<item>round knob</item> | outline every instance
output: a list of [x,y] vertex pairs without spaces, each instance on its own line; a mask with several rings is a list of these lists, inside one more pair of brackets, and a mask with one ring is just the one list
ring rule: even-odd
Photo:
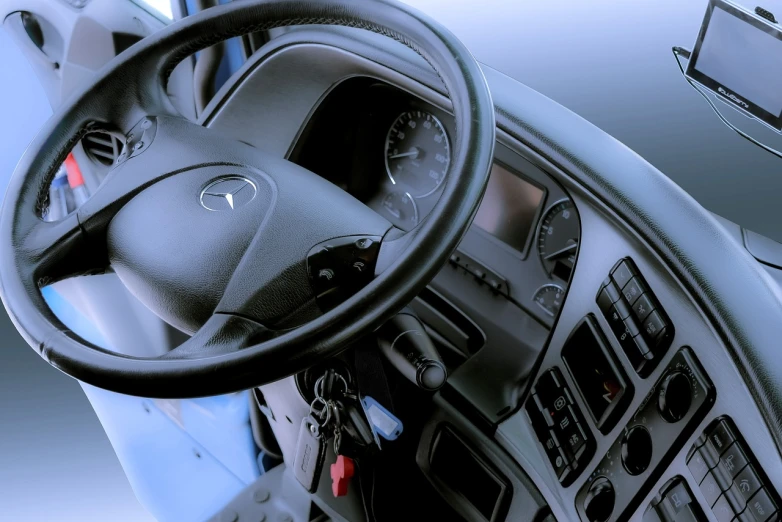
[[690,379],[684,372],[676,371],[668,375],[663,381],[660,387],[658,397],[658,409],[661,415],[667,422],[672,423],[679,421],[686,415],[690,407],[692,399],[692,388]]
[[638,475],[644,472],[649,466],[652,456],[653,445],[651,437],[647,429],[643,426],[637,425],[630,429],[625,435],[622,441],[621,454],[622,462],[627,472],[631,475]]
[[612,484],[606,477],[599,477],[591,484],[584,501],[584,508],[587,519],[591,522],[606,522],[612,514],[615,502],[615,492]]

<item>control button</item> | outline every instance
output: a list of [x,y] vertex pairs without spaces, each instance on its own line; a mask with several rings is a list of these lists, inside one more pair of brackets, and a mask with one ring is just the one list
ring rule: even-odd
[[658,411],[665,421],[672,423],[677,422],[684,418],[690,408],[692,397],[692,388],[690,379],[684,372],[678,371],[674,371],[667,375],[660,386],[658,397]]
[[700,485],[700,488],[710,507],[714,505],[719,497],[724,491],[720,486],[714,472],[710,470],[706,475]]
[[548,446],[544,446],[546,449],[546,453],[554,469],[556,476],[561,479],[563,474],[568,466],[568,459],[563,448],[555,446],[549,450]]
[[732,479],[748,464],[748,460],[744,452],[741,447],[739,442],[733,442],[722,454],[720,458],[720,465],[726,475]]
[[350,267],[351,271],[357,274],[364,274],[368,270],[368,266],[367,262],[361,259],[356,259],[351,263]]
[[612,305],[609,310],[609,312],[606,317],[613,332],[618,339],[626,330],[627,328],[625,321],[630,315],[630,308],[621,300]]
[[654,304],[648,293],[645,293],[637,300],[635,302],[632,306],[633,313],[635,317],[641,324],[655,308]]
[[601,289],[598,295],[597,302],[600,309],[603,313],[607,315],[612,305],[620,299],[621,297],[619,290],[612,281],[609,284]]
[[563,484],[567,481],[568,481],[568,477],[573,473],[573,470],[570,465],[566,466],[562,472],[558,474],[558,478],[559,482]]
[[734,442],[736,441],[736,437],[726,420],[721,420],[710,432],[707,437],[709,442],[711,442],[713,448],[716,450],[717,456],[721,456],[724,451]]
[[486,276],[486,272],[482,269],[477,267],[475,267],[468,271],[478,280],[483,280]]
[[667,348],[671,344],[673,336],[674,330],[672,326],[668,325],[661,330],[653,344],[654,349],[662,349]]
[[[678,522],[704,522],[705,518],[697,500],[693,499],[692,495],[684,480],[678,477],[669,482],[670,487],[666,486],[664,491],[659,492],[663,497],[661,501],[653,508],[661,515],[660,520],[667,522],[675,521]],[[643,520],[647,522],[646,515]]]
[[729,504],[731,505],[732,509],[735,513],[739,513],[743,511],[746,507],[747,503],[735,483],[733,483],[724,494]]
[[543,415],[535,402],[534,398],[530,398],[526,403],[525,408],[534,430],[539,440],[543,440],[547,430]]
[[736,522],[756,522],[755,518],[749,510],[745,510],[745,511],[737,515],[737,517],[733,520]]
[[763,486],[752,465],[749,465],[739,472],[739,473],[734,479],[734,483],[746,501],[747,501]]
[[770,519],[777,512],[777,507],[768,494],[765,488],[761,488],[750,500],[747,505],[747,510],[753,514],[757,522],[765,522]]
[[712,510],[718,522],[730,522],[735,518],[736,514],[731,506],[728,501],[724,494],[719,497],[719,498],[712,508]]
[[633,317],[629,317],[621,322],[621,331],[619,324],[614,332],[632,365],[637,371],[645,364],[646,360],[653,358],[651,351],[632,318]]
[[634,268],[632,268],[629,260],[623,260],[612,270],[611,275],[612,278],[616,283],[619,288],[623,288],[632,278],[635,274]]
[[633,277],[622,289],[622,293],[628,304],[632,306],[636,301],[646,290],[643,284],[638,277]]
[[546,372],[541,376],[536,385],[535,390],[542,408],[552,411],[557,411],[563,408],[567,405],[567,401],[564,395],[561,375],[558,374],[558,370],[551,370]]
[[587,436],[580,424],[576,421],[574,421],[563,429],[555,429],[558,433],[560,439],[565,449],[574,459],[578,459],[580,450],[586,444]]
[[638,475],[644,472],[648,467],[651,461],[653,450],[653,446],[652,439],[648,431],[644,426],[636,425],[629,430],[623,438],[621,445],[621,453],[622,463],[626,471],[631,475]]
[[678,480],[674,486],[666,492],[663,502],[667,503],[670,508],[670,513],[676,515],[683,510],[686,506],[692,502],[692,499],[684,481]]
[[699,449],[696,449],[689,458],[687,465],[696,482],[700,484],[703,479],[710,469]]
[[320,284],[326,285],[330,286],[330,285],[334,284],[335,274],[334,270],[327,268],[323,268],[318,271],[317,278]]
[[375,243],[371,238],[367,237],[359,239],[353,244],[360,250],[365,250],[371,248],[374,244]]
[[645,337],[651,342],[655,341],[662,330],[667,326],[658,311],[655,310],[649,314],[649,316],[644,320],[642,329]]
[[707,438],[706,442],[701,446],[700,451],[705,461],[711,470],[716,467],[719,462],[719,458],[720,454],[714,447],[711,441]]

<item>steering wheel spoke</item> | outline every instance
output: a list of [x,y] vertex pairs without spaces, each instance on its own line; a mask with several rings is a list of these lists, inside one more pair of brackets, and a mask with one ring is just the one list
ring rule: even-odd
[[124,205],[145,189],[166,178],[182,172],[213,164],[235,162],[240,154],[234,154],[232,150],[250,148],[245,145],[182,118],[168,115],[158,116],[144,116],[127,134],[125,148],[102,185],[83,205],[78,212],[80,224],[89,235],[104,234],[108,224]]
[[218,314],[212,315],[204,325],[191,337],[181,345],[160,357],[160,359],[189,359],[222,355],[236,352],[246,348],[264,337],[269,337],[269,331],[263,326],[249,319],[229,314]]
[[48,222],[35,219],[18,248],[25,255],[28,274],[39,286],[71,276],[102,272],[108,264],[106,256],[87,241],[74,212],[62,219],[54,222]]

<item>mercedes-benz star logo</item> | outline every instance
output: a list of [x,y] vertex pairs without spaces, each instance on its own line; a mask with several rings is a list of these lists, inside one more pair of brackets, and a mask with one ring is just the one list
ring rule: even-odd
[[203,189],[200,195],[200,203],[206,210],[215,211],[234,210],[251,202],[255,197],[257,193],[257,188],[254,182],[242,176],[226,176],[213,181]]

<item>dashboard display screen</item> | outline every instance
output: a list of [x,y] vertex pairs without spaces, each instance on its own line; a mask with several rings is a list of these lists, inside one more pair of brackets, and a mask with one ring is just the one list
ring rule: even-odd
[[722,98],[757,117],[776,128],[782,128],[782,31],[723,0],[711,0],[699,38],[689,64],[687,74]]
[[523,251],[530,233],[533,227],[544,193],[542,189],[522,179],[498,164],[494,164],[490,175],[490,179],[482,202],[474,221],[474,224],[518,251]]
[[562,351],[562,357],[576,384],[598,428],[603,427],[607,419],[624,396],[627,388],[626,382],[617,367],[606,354],[610,351],[598,339],[598,328],[588,316],[575,329],[567,341]]

